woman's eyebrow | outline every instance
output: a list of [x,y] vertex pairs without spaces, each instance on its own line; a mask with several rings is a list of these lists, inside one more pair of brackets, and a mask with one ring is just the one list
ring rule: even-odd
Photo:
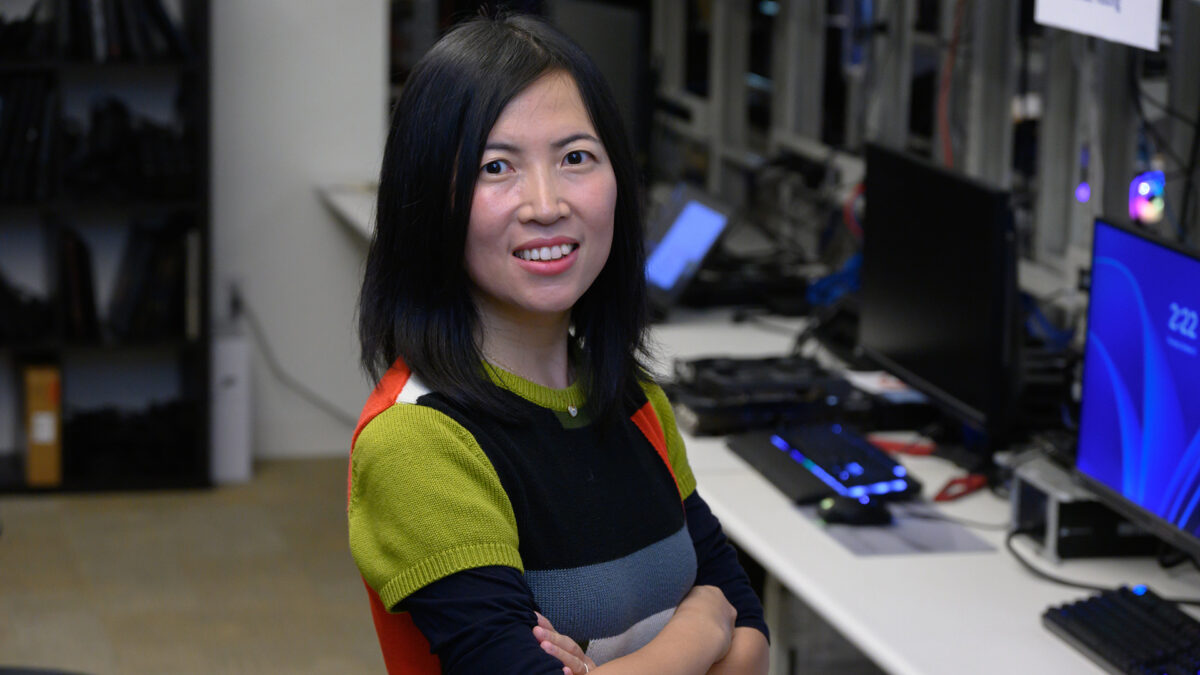
[[512,144],[500,142],[488,142],[485,146],[484,150],[495,150],[512,153],[516,153],[519,152],[518,147]]
[[[601,144],[599,140],[594,136],[584,132],[569,135],[561,139],[551,142],[551,147],[559,149],[577,141],[584,140],[593,142],[597,144]],[[493,150],[516,154],[522,151],[517,145],[505,142],[493,141],[485,144],[484,151]]]
[[600,141],[592,135],[587,133],[576,133],[551,143],[552,147],[557,148],[561,148],[571,143],[581,140],[585,140],[600,144]]

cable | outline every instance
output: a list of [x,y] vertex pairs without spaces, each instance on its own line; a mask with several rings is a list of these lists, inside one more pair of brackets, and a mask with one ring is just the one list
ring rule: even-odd
[[1198,126],[1197,121],[1186,117],[1181,113],[1162,102],[1147,94],[1145,90],[1139,87],[1139,95],[1144,103],[1147,103],[1166,114],[1170,117],[1190,126],[1194,128]]
[[752,323],[769,332],[793,336],[797,334],[797,328],[788,326],[771,321],[765,318],[759,313],[747,311],[737,311],[733,316],[733,322],[738,323],[745,321]]
[[1043,571],[1035,566],[1021,555],[1011,543],[1017,534],[1028,534],[1032,532],[1025,530],[1012,530],[1005,536],[1005,547],[1018,562],[1034,575],[1057,584],[1097,592],[1113,590],[1109,587],[1105,587],[1069,580]]
[[244,300],[240,300],[240,309],[246,318],[252,334],[262,353],[272,374],[286,387],[338,421],[353,429],[358,424],[356,419],[316,393],[288,374],[279,363],[269,343],[266,338],[256,314]]
[[1157,129],[1149,122],[1142,106],[1141,88],[1138,83],[1138,76],[1136,68],[1129,68],[1130,78],[1129,85],[1133,94],[1134,108],[1143,129],[1152,139],[1158,151],[1164,154],[1173,161],[1178,167],[1186,169],[1187,165],[1171,150],[1169,145],[1158,133]]
[[[1104,592],[1116,589],[1112,587],[1104,587],[1066,579],[1046,572],[1038,568],[1017,552],[1011,541],[1019,534],[1031,534],[1026,530],[1013,530],[1005,537],[1005,545],[1010,554],[1020,562],[1024,567],[1035,575],[1057,584],[1097,592]],[[1163,598],[1166,602],[1195,606],[1200,606],[1200,598]]]

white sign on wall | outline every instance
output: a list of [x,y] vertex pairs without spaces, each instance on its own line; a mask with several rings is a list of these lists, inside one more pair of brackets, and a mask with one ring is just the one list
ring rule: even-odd
[[1040,24],[1086,34],[1152,51],[1158,51],[1162,0],[1036,0],[1035,19]]

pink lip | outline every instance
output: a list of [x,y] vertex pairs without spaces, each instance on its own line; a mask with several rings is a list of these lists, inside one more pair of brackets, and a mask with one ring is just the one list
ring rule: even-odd
[[567,237],[560,236],[552,238],[541,238],[528,241],[515,248],[514,252],[537,248],[568,244],[578,244],[577,240]]

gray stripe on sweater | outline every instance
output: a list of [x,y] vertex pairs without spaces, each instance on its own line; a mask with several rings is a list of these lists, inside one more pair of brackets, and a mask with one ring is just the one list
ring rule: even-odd
[[621,635],[639,622],[665,610],[674,608],[694,584],[697,566],[694,547],[685,525],[674,534],[631,554],[615,560],[573,568],[554,570],[527,570],[525,575],[541,611],[553,624],[556,630],[581,642]]

